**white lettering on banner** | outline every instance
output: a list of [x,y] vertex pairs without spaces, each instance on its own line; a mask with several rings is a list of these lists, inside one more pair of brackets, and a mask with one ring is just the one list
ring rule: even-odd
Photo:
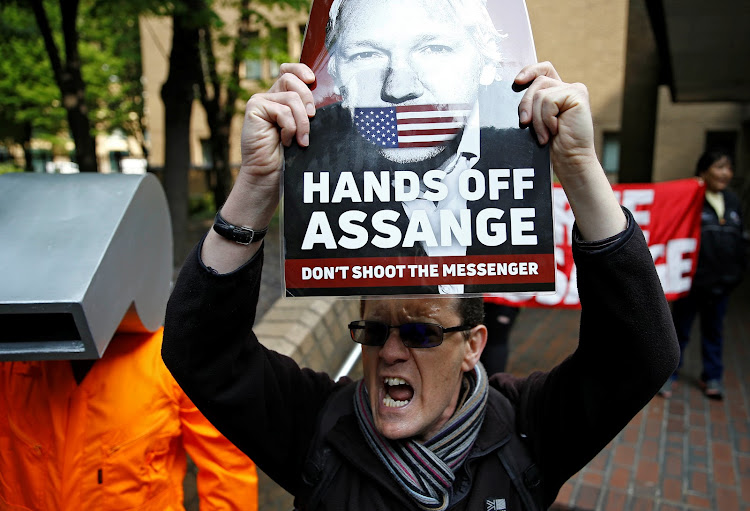
[[534,222],[524,219],[536,217],[536,213],[534,208],[511,208],[511,235],[512,245],[537,245],[537,236],[534,234],[525,234],[525,232],[534,232]]
[[418,198],[420,190],[419,181],[419,177],[415,172],[409,171],[395,171],[393,180],[395,191],[395,200],[401,202],[411,201]]
[[[315,202],[314,199],[314,194],[319,194],[318,201],[321,203],[325,203],[329,202],[329,174],[326,172],[321,173],[305,172],[303,175],[303,202],[307,204]],[[319,181],[315,181],[315,176],[318,175]]]
[[361,248],[368,242],[368,234],[367,229],[360,224],[366,220],[367,214],[362,211],[356,210],[351,210],[341,214],[339,218],[339,225],[345,233],[354,235],[352,237],[342,236],[339,240],[339,246],[344,248],[353,250]]
[[539,264],[534,261],[521,261],[517,262],[448,263],[442,263],[442,272],[439,264],[403,264],[379,265],[331,266],[301,266],[301,279],[305,280],[364,279],[402,279],[406,277],[417,278],[440,277],[471,277],[531,275],[539,275]]
[[500,220],[504,214],[503,210],[496,208],[488,208],[479,212],[477,216],[477,222],[478,226],[476,234],[478,240],[482,245],[489,246],[498,246],[504,243],[507,239],[507,230],[505,225],[497,222],[490,224],[489,219]]
[[486,187],[484,175],[480,170],[471,168],[463,171],[459,177],[459,192],[462,197],[468,201],[475,201],[481,199],[484,195]]
[[404,278],[404,271],[407,267],[406,265],[401,264],[397,265],[390,265],[352,266],[352,279],[368,279],[370,278],[385,279]]
[[535,262],[517,262],[505,263],[492,262],[488,263],[463,263],[443,264],[443,276],[446,277],[502,276],[513,275],[538,275],[538,264]]
[[[515,169],[513,177],[514,191],[514,199],[523,200],[524,194],[523,190],[532,190],[533,186],[534,168],[518,168],[520,169]],[[532,178],[527,180],[526,178]]]
[[434,247],[438,246],[437,240],[433,231],[426,211],[422,210],[414,210],[408,224],[403,243],[404,247],[413,247],[418,242],[422,242],[429,247]]
[[650,227],[651,218],[650,213],[650,209],[640,209],[641,206],[652,206],[654,201],[654,189],[627,189],[621,192],[619,190],[614,192],[617,199],[620,204],[628,209],[632,213],[635,220],[644,232]]
[[445,246],[453,244],[454,236],[459,246],[472,246],[471,219],[470,210],[463,209],[459,211],[460,222],[454,215],[445,215],[441,213],[440,232],[441,245]]
[[349,268],[348,266],[327,266],[323,267],[302,267],[301,272],[302,280],[330,280],[335,279],[337,273],[341,273],[341,278],[346,279]]
[[448,187],[442,181],[447,174],[443,171],[439,170],[430,170],[424,174],[424,183],[427,189],[424,193],[424,199],[432,201],[440,201],[446,198],[448,194]]
[[666,293],[679,293],[690,290],[691,280],[689,276],[692,269],[692,261],[688,256],[697,250],[697,240],[693,238],[677,238],[668,241],[666,245],[666,251],[664,244],[657,244],[649,246],[649,249],[655,262],[655,266],[663,288]]
[[[536,294],[533,299],[539,305],[555,307],[559,305],[574,306],[580,304],[577,288],[577,270],[572,260],[568,262],[572,241],[571,237],[574,218],[572,211],[562,188],[556,186],[553,191],[554,195],[554,228],[556,273],[555,271],[556,289],[555,294]],[[689,291],[691,284],[690,276],[694,268],[694,256],[698,248],[697,238],[672,238],[665,243],[649,244],[649,249],[654,260],[655,267],[665,293],[673,295]],[[652,210],[655,200],[655,190],[651,188],[634,188],[614,191],[618,201],[630,210],[643,232],[645,239],[649,243],[652,218]],[[529,296],[523,293],[504,294],[503,298],[509,302],[522,303],[529,300]]]
[[[363,171],[361,185],[356,181],[354,172],[346,171],[338,173],[335,183],[331,182],[331,172],[303,172],[303,202],[307,204],[316,203],[320,204],[349,202],[353,203],[374,202],[375,198],[384,203],[392,201],[402,202],[416,199],[422,190],[424,199],[435,201],[444,200],[448,194],[448,187],[443,182],[447,175],[445,171],[435,169],[427,172],[421,177],[415,172],[409,170],[385,171]],[[512,200],[524,200],[525,190],[534,190],[535,168],[503,169],[489,169],[486,178],[484,172],[471,168],[461,172],[458,179],[459,191],[462,198],[468,201],[475,201],[487,196],[492,200],[499,200],[501,193],[512,192]]]
[[312,213],[302,245],[302,250],[311,250],[315,244],[322,243],[328,249],[335,249],[336,245],[333,233],[328,222],[325,212],[317,211]]
[[385,249],[394,248],[400,243],[402,234],[398,227],[394,224],[400,216],[398,212],[391,210],[382,210],[377,212],[373,215],[372,222],[373,228],[378,232],[387,236],[376,235],[372,240],[372,244],[378,248]]
[[[666,250],[664,244],[650,245],[649,249],[655,261],[655,267],[665,293],[680,293],[689,290],[691,283],[689,276],[692,269],[692,261],[688,256],[697,250],[697,241],[693,238],[680,238],[669,240],[666,245]],[[575,265],[572,266],[570,276],[560,269],[565,267],[565,260],[564,250],[556,248],[556,292],[552,294],[539,294],[535,296],[536,302],[544,306],[569,305],[575,305],[579,303],[577,284],[577,269]],[[516,294],[509,294],[502,297],[512,302],[521,302],[527,300],[528,296]]]
[[[455,211],[443,209],[439,211],[439,232],[434,231],[425,211],[416,209],[407,221],[406,233],[402,233],[395,224],[401,213],[391,210],[380,210],[372,215],[371,225],[376,234],[370,243],[379,248],[392,248],[396,246],[412,247],[419,242],[429,247],[472,246],[472,226],[478,243],[491,247],[498,246],[508,241],[508,226],[510,226],[510,244],[514,246],[524,246],[537,245],[538,237],[534,234],[536,226],[534,220],[536,213],[534,208],[510,208],[508,217],[502,209],[494,208],[485,208],[478,212],[472,224],[470,209],[462,209]],[[368,242],[369,232],[365,225],[368,218],[367,213],[359,210],[350,210],[339,215],[338,226],[344,234],[336,241],[325,211],[317,211],[312,213],[301,247],[302,250],[311,250],[317,245],[322,245],[327,249],[335,249],[339,247],[354,250],[364,247]]]
[[377,195],[378,199],[383,202],[390,202],[390,193],[391,187],[389,177],[389,172],[384,170],[380,172],[379,180],[374,172],[368,172],[364,173],[364,202],[370,203],[374,201],[374,196]]
[[352,202],[358,203],[362,201],[353,176],[351,173],[343,173],[337,183],[331,201],[333,203],[341,203],[344,199],[348,199]]
[[499,200],[500,195],[499,190],[509,190],[509,184],[507,180],[510,176],[510,169],[489,169],[489,172],[490,200]]

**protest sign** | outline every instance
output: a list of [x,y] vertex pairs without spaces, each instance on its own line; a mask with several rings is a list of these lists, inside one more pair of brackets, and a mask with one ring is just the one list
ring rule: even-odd
[[284,277],[288,296],[468,293],[519,291],[553,291],[555,279],[552,214],[552,188],[548,149],[539,146],[530,130],[518,128],[517,107],[523,93],[513,89],[513,79],[522,67],[535,61],[533,41],[523,0],[468,0],[381,2],[358,0],[314,0],[301,59],[317,73],[313,92],[318,111],[311,121],[310,147],[288,147],[285,156],[283,203]]
[[[652,184],[625,184],[612,186],[621,204],[628,208],[643,231],[653,257],[658,275],[668,300],[673,300],[688,293],[697,264],[702,208],[704,192],[703,185],[693,178]],[[490,299],[496,303],[527,307],[580,308],[577,288],[576,269],[573,261],[571,235],[574,219],[569,203],[561,187],[554,186],[556,275],[557,293],[534,296],[516,294],[506,294]]]

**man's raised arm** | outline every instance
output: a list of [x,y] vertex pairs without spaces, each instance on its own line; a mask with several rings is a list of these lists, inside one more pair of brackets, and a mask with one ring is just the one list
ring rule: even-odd
[[553,168],[568,198],[581,234],[585,240],[590,241],[606,239],[624,230],[626,226],[626,219],[616,199],[595,152],[593,124],[586,87],[581,83],[565,84],[549,61],[524,67],[514,80],[518,85],[530,84],[519,105],[519,119],[522,124],[533,126],[540,144],[549,143]]
[[[318,411],[334,384],[326,374],[301,370],[293,360],[263,347],[252,331],[259,295],[262,261],[261,242],[245,245],[226,239],[212,230],[190,255],[183,266],[167,306],[162,356],[166,365],[180,386],[210,422],[270,476],[292,494],[298,490],[302,465]],[[315,113],[311,94],[306,84],[314,80],[313,73],[303,64],[283,64],[281,75],[269,92],[254,95],[247,104],[242,134],[242,167],[229,197],[220,210],[227,223],[259,230],[267,226],[279,202],[279,183],[283,159],[283,145],[289,145],[295,138],[300,145],[308,145],[309,117]]]
[[[279,77],[268,92],[253,95],[246,106],[242,131],[241,150],[242,158],[240,170],[232,190],[226,202],[221,208],[222,217],[230,224],[259,230],[267,227],[278,205],[280,175],[283,162],[283,146],[289,146],[295,138],[301,146],[308,146],[310,129],[309,117],[314,116],[315,108],[312,94],[307,85],[315,80],[313,72],[304,64],[282,64]],[[211,267],[219,273],[228,273],[246,262],[259,250],[260,242],[244,246],[224,238],[212,230],[208,234],[203,244],[201,257],[205,265]]]

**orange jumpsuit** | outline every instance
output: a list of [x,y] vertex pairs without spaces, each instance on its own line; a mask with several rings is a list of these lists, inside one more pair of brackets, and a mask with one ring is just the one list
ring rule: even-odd
[[83,510],[131,510],[148,511],[183,510],[183,481],[186,471],[186,450],[198,468],[198,490],[202,510],[257,510],[257,475],[253,462],[216,431],[186,396],[163,364],[160,354],[162,331],[152,334],[117,334],[101,359],[95,363],[80,385],[76,384],[69,361],[0,362],[0,510],[78,511]]

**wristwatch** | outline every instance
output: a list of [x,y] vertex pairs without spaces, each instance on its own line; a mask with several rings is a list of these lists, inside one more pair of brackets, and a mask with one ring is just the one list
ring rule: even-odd
[[221,210],[219,209],[216,214],[213,226],[214,231],[223,237],[239,244],[245,245],[262,240],[268,231],[268,227],[259,230],[244,226],[239,226],[228,223],[221,215]]

